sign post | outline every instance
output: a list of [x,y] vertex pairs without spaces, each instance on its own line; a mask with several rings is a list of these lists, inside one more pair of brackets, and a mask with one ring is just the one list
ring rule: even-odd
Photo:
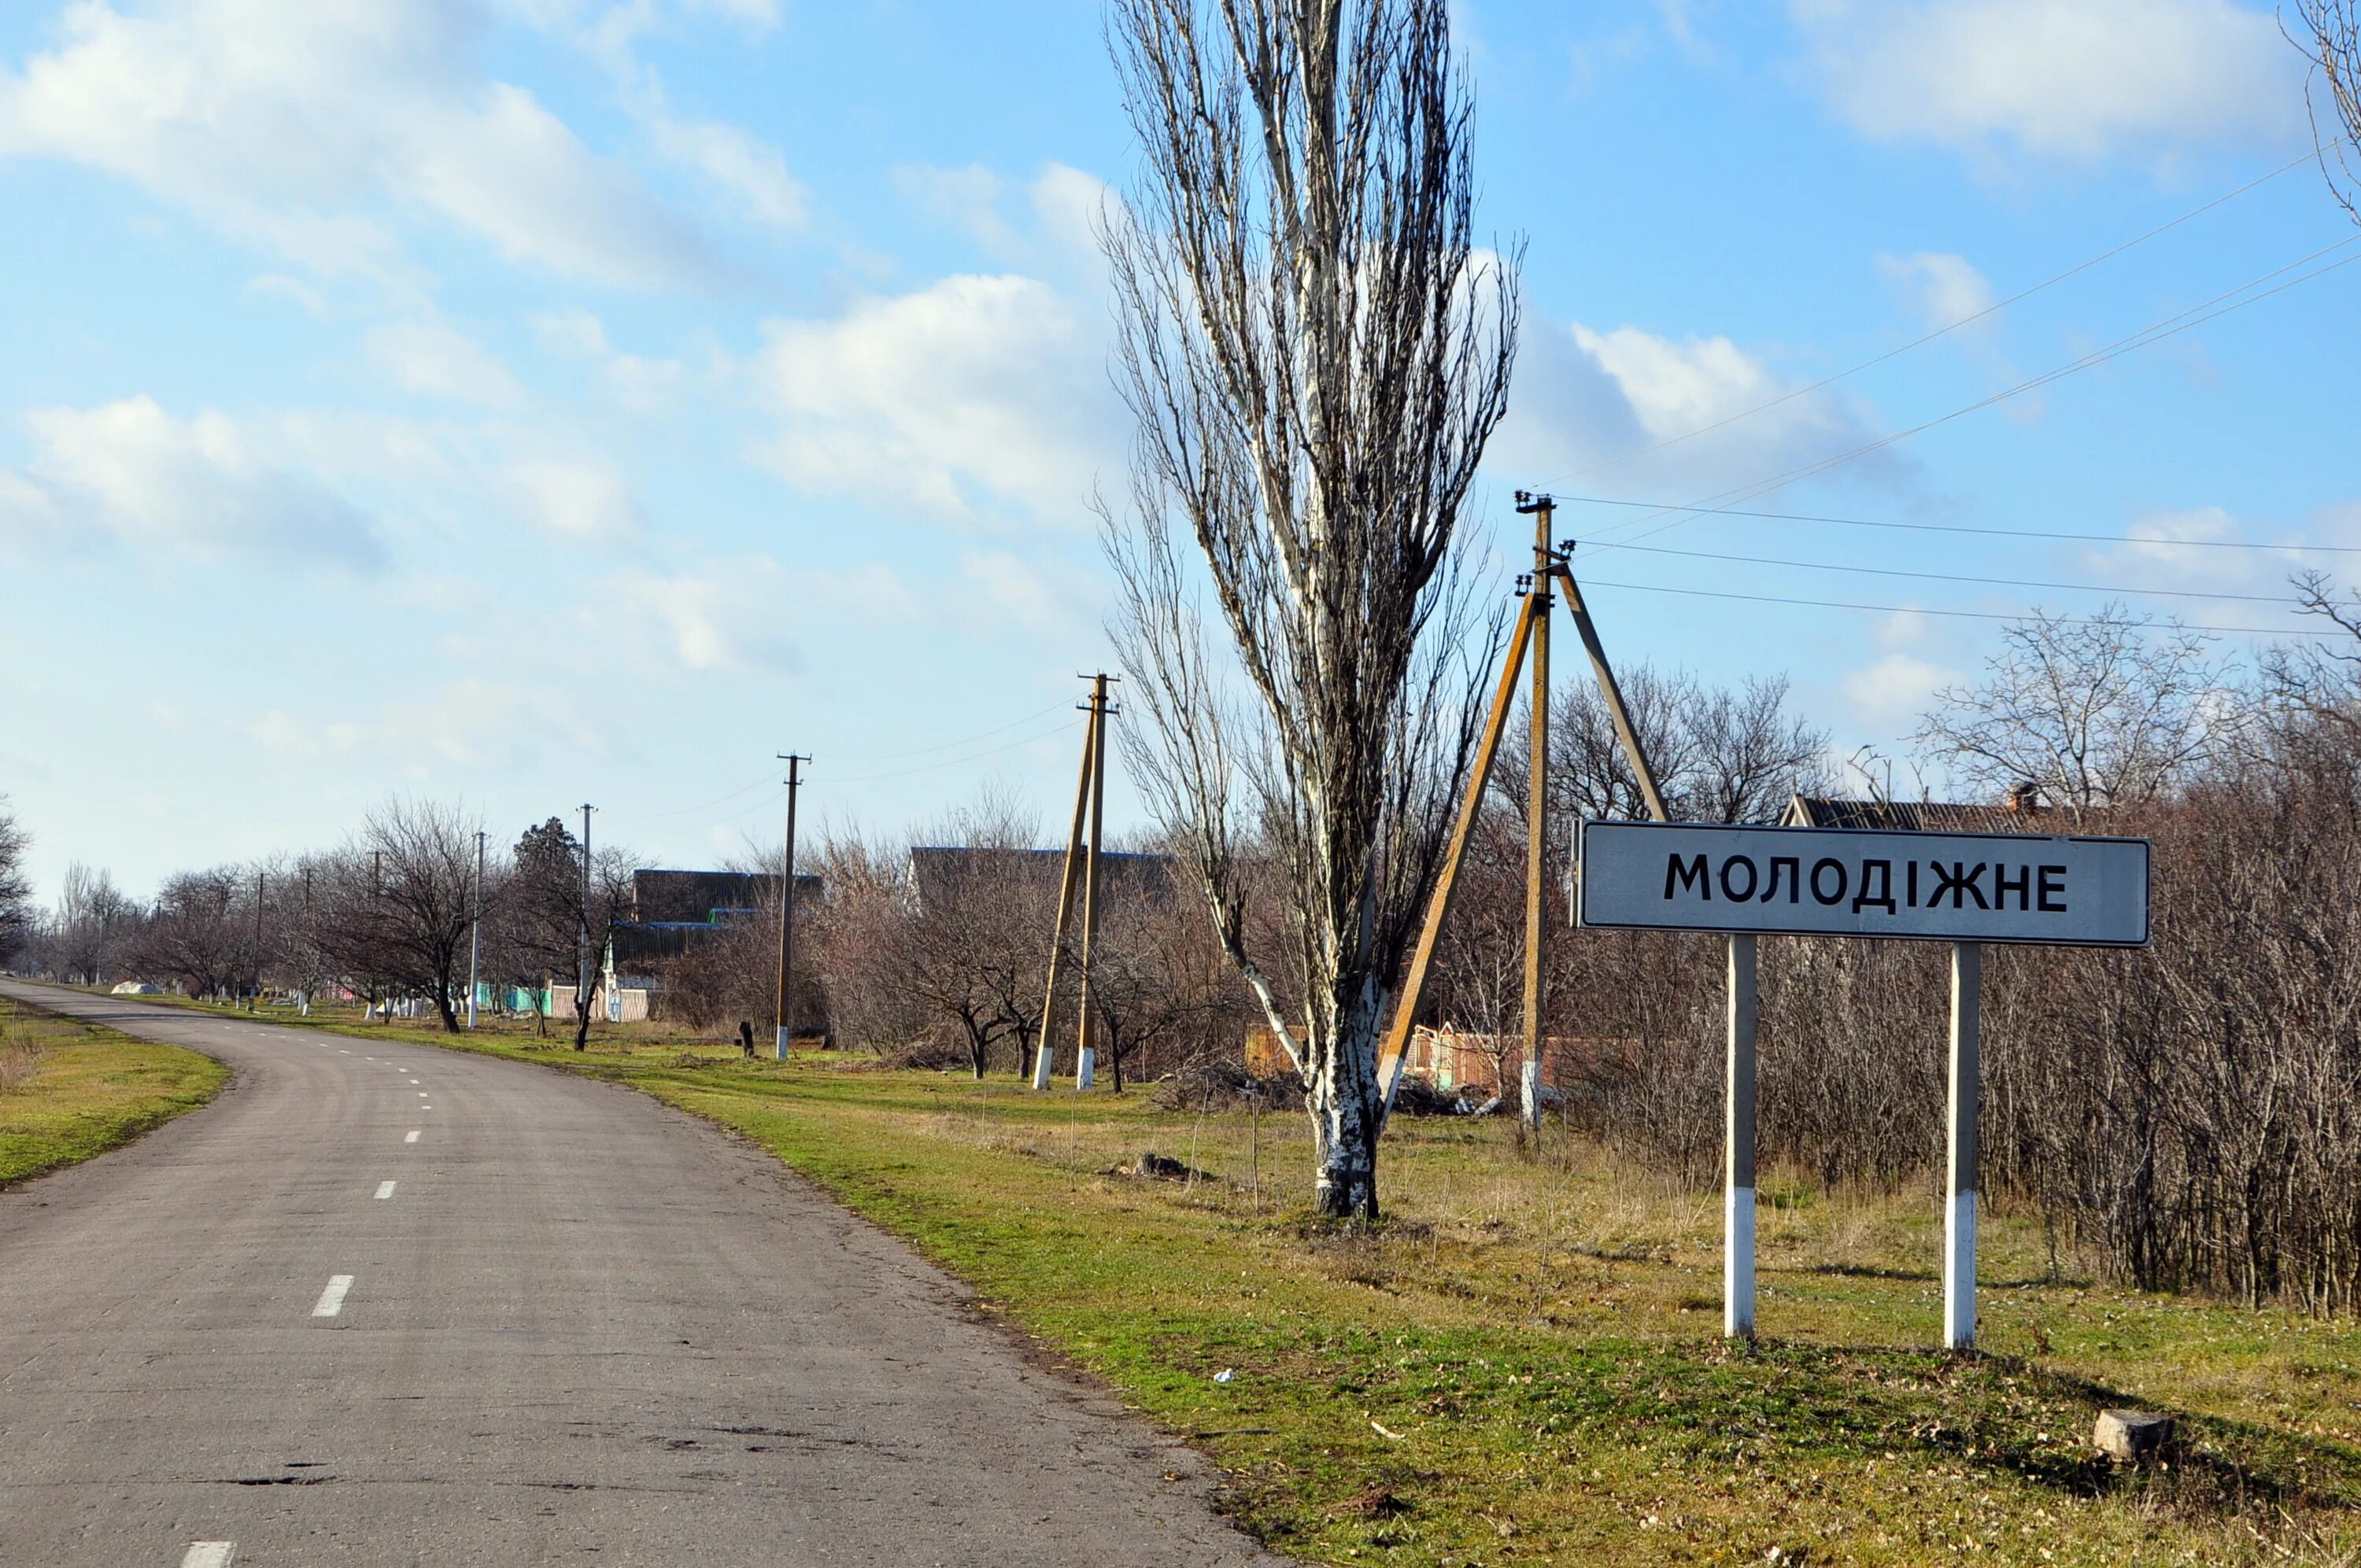
[[1977,1201],[1981,958],[1983,944],[2143,947],[2149,938],[2149,841],[2117,838],[1587,822],[1582,826],[1577,921],[1590,927],[1713,931],[1729,935],[1725,1206],[1725,1334],[1751,1336],[1755,1323],[1756,937],[1768,934],[1948,941],[1952,952],[1943,1304],[1944,1345],[1961,1350],[1973,1344]]
[[1732,934],[1728,939],[1728,1053],[1726,1088],[1725,1293],[1724,1332],[1727,1337],[1752,1337],[1755,1324],[1755,1260],[1756,1031],[1757,1027],[1756,938],[1752,934]]
[[1975,1322],[1974,1289],[1978,1201],[1981,946],[1964,942],[1952,945],[1944,1272],[1943,1277],[1944,1343],[1946,1349],[1967,1349],[1972,1344]]

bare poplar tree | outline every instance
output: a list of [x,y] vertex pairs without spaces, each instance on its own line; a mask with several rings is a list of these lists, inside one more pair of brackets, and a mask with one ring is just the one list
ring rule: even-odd
[[[1483,448],[1505,409],[1518,317],[1513,265],[1473,246],[1468,89],[1451,60],[1447,0],[1113,0],[1109,33],[1129,117],[1146,152],[1142,179],[1103,233],[1118,306],[1121,383],[1137,424],[1130,516],[1105,531],[1122,591],[1115,629],[1141,727],[1125,733],[1131,762],[1208,896],[1219,938],[1304,1079],[1315,1135],[1318,1204],[1331,1215],[1376,1214],[1377,1046],[1471,748],[1484,663],[1466,654],[1477,615],[1456,568],[1459,512]],[[1244,883],[1255,859],[1281,895],[1284,938],[1275,950],[1251,951]],[[1193,590],[1208,580],[1243,683],[1214,658]]]
[[[2361,184],[2361,0],[2296,0],[2300,33],[2290,35],[2313,61],[2342,133],[2319,137],[2321,161],[2334,193],[2356,221],[2361,221],[2361,199],[2355,193]],[[2316,121],[2319,104],[2307,86]]]

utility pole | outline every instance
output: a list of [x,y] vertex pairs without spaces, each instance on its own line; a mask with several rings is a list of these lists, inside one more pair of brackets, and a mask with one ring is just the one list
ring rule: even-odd
[[[1088,857],[1084,867],[1082,945],[1081,958],[1080,1015],[1076,1089],[1090,1090],[1093,1081],[1095,1031],[1093,956],[1102,853],[1104,791],[1108,718],[1114,710],[1108,705],[1107,687],[1115,678],[1102,672],[1093,677],[1092,724],[1095,740],[1092,749],[1091,801]],[[1119,1057],[1115,1063],[1115,1088],[1121,1090]]]
[[481,929],[484,904],[485,862],[485,831],[479,828],[476,835],[478,841],[478,860],[475,894],[475,910],[472,923],[467,1001],[467,1028],[473,1031],[478,1024],[478,995]]
[[[383,894],[382,866],[382,850],[372,850],[372,865],[373,889],[372,894],[373,923],[381,927],[372,934],[381,942],[383,937],[381,928]],[[384,1010],[379,1015],[380,1025],[390,1024],[390,994],[385,998]],[[374,1005],[375,979],[371,977],[368,987]]]
[[1046,1091],[1051,1080],[1056,1031],[1059,972],[1079,886],[1095,753],[1099,741],[1099,716],[1094,704],[1085,706],[1090,715],[1086,727],[1074,811],[1062,873],[1045,1000],[1032,1073],[1032,1089]]
[[258,869],[253,929],[253,941],[255,959],[255,977],[250,1011],[258,1012],[261,974],[263,963],[262,935],[265,890],[265,873]]
[[578,938],[577,1003],[577,1032],[585,1026],[592,992],[590,977],[591,874],[590,817],[594,807],[586,802],[580,808],[583,816],[580,932]]
[[1550,533],[1554,503],[1546,494],[1519,504],[1517,511],[1535,518],[1534,565],[1532,579],[1533,627],[1531,639],[1530,737],[1522,1081],[1522,1110],[1526,1126],[1538,1130],[1542,1120],[1543,987],[1545,982],[1543,903],[1544,841],[1548,810],[1548,723],[1551,691],[1549,650],[1552,568],[1554,564]]
[[302,951],[302,986],[298,998],[299,1016],[308,1017],[310,1013],[311,990],[317,965],[317,954],[313,920],[313,869],[308,863],[303,868]]
[[1575,545],[1570,539],[1551,549],[1547,537],[1554,503],[1551,498],[1518,491],[1518,510],[1538,514],[1535,573],[1520,580],[1521,607],[1459,811],[1378,1058],[1377,1084],[1388,1109],[1405,1070],[1418,1009],[1441,928],[1449,911],[1465,851],[1473,833],[1529,648],[1539,654],[1533,692],[1533,775],[1529,812],[1527,974],[1525,1028],[1529,1111],[1538,1105],[1539,1025],[1541,992],[1536,921],[1545,787],[1547,614],[1556,598],[1564,599],[1590,660],[1595,676],[1653,820],[1668,821],[1665,805],[1586,605],[1567,564]]
[[789,1060],[792,1020],[792,918],[795,891],[796,823],[800,764],[812,759],[806,755],[778,753],[776,758],[789,762],[785,851],[784,855],[776,1020],[775,1060]]

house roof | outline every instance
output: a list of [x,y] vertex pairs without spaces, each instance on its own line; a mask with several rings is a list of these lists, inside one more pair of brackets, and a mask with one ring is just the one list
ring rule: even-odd
[[1779,825],[1828,828],[1986,833],[2021,833],[2062,830],[2057,815],[2042,807],[2014,808],[2010,806],[1924,801],[1877,801],[1797,795],[1792,797]]
[[[633,924],[687,923],[710,924],[721,914],[766,909],[776,903],[781,878],[775,873],[751,873],[723,871],[647,869],[633,872]],[[797,873],[795,886],[798,899],[818,896],[823,890],[822,878],[807,873]]]

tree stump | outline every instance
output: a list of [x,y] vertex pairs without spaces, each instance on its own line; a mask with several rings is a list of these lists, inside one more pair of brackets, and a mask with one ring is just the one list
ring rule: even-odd
[[2093,1433],[2093,1444],[2106,1457],[2124,1463],[2142,1463],[2158,1456],[2169,1443],[2174,1431],[2174,1418],[2167,1414],[2127,1409],[2103,1410],[2097,1418]]

